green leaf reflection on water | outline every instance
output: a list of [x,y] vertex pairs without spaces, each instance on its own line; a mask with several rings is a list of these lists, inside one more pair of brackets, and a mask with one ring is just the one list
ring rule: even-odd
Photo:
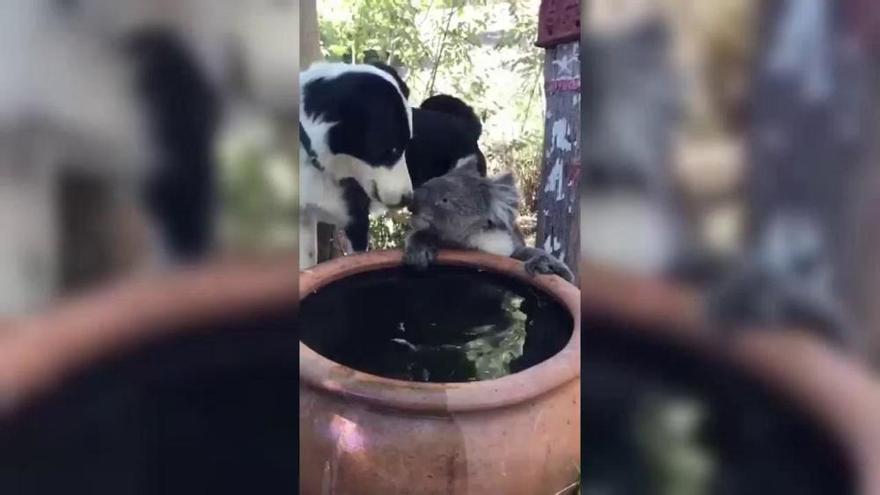
[[406,349],[408,355],[407,374],[413,379],[421,381],[447,378],[453,376],[469,381],[489,380],[511,374],[511,363],[523,355],[526,338],[527,315],[521,308],[525,298],[512,293],[506,293],[501,301],[501,306],[503,317],[494,323],[477,325],[470,328],[457,328],[455,334],[466,337],[463,343],[425,344],[413,343],[402,337],[391,340]]
[[522,297],[511,294],[507,294],[504,299],[503,306],[509,318],[507,328],[496,328],[493,324],[475,328],[473,332],[477,337],[462,346],[467,360],[473,363],[476,370],[475,380],[485,380],[497,378],[510,374],[510,363],[522,355],[526,336],[526,325],[527,315],[521,311]]

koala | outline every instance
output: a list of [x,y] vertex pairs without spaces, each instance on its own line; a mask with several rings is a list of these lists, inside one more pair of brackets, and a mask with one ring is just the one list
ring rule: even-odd
[[691,233],[677,195],[677,186],[672,165],[675,137],[686,111],[681,72],[671,58],[672,34],[664,19],[652,17],[619,32],[588,34],[582,53],[591,69],[587,82],[589,88],[582,102],[582,123],[585,140],[591,144],[583,148],[583,173],[581,177],[581,231],[587,233],[580,238],[581,259],[617,267],[648,276],[660,275],[672,267],[688,248]]
[[520,199],[513,176],[509,173],[494,177],[481,177],[478,156],[472,155],[459,161],[451,172],[428,181],[415,191],[410,208],[412,215],[410,222],[412,230],[405,243],[404,264],[423,270],[435,260],[439,248],[470,249],[514,258],[525,262],[525,269],[530,275],[543,274],[556,274],[570,282],[575,279],[571,270],[562,262],[543,250],[526,246],[523,236],[516,225],[517,212]]

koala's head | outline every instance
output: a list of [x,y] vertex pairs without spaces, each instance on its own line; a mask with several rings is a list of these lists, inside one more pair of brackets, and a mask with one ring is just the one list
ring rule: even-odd
[[582,55],[591,68],[585,80],[588,90],[581,107],[584,134],[591,145],[584,147],[585,187],[600,189],[618,186],[623,188],[641,190],[666,182],[665,164],[668,160],[674,136],[673,131],[679,123],[684,111],[682,80],[671,58],[671,34],[664,20],[657,18],[651,18],[618,33],[588,35]]
[[512,230],[516,218],[519,201],[519,196],[513,176],[509,173],[489,178],[481,177],[475,156],[470,156],[459,161],[456,167],[446,175],[429,180],[416,190],[410,208],[412,213],[411,224],[414,230],[431,229],[447,240],[455,242],[464,242],[469,236],[486,229],[495,228]]

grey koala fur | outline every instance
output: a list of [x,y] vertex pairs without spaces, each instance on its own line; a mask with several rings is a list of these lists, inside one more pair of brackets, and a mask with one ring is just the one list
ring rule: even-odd
[[710,287],[705,306],[709,320],[726,332],[737,329],[744,330],[758,326],[769,328],[794,325],[813,331],[840,349],[856,352],[863,345],[855,322],[834,290],[832,264],[825,243],[826,235],[811,215],[793,210],[780,210],[769,218],[755,246],[755,250],[734,263],[719,280]]
[[571,270],[562,262],[543,250],[527,246],[516,222],[520,197],[512,175],[508,173],[493,177],[480,177],[476,157],[471,156],[461,160],[455,169],[445,175],[428,181],[415,191],[410,209],[413,213],[410,221],[412,230],[406,241],[404,263],[422,270],[436,259],[437,251],[441,248],[477,250],[504,256],[509,256],[524,262],[526,271],[530,274],[556,274],[570,282],[575,280]]

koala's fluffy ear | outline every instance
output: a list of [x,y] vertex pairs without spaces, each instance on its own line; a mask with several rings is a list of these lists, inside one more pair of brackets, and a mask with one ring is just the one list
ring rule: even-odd
[[455,171],[461,173],[475,176],[479,177],[481,176],[478,165],[478,160],[476,155],[470,155],[466,157],[459,160],[458,161],[455,166]]
[[489,209],[488,213],[490,222],[508,229],[512,229],[515,222],[519,205],[519,194],[514,182],[513,175],[509,173],[507,173],[487,179],[483,179],[482,183],[487,199]]
[[519,206],[520,199],[513,175],[510,172],[488,179],[488,190],[491,204],[497,216],[505,218],[515,218],[515,212]]
[[512,173],[508,172],[489,179],[496,185],[500,186],[516,188],[515,178]]

